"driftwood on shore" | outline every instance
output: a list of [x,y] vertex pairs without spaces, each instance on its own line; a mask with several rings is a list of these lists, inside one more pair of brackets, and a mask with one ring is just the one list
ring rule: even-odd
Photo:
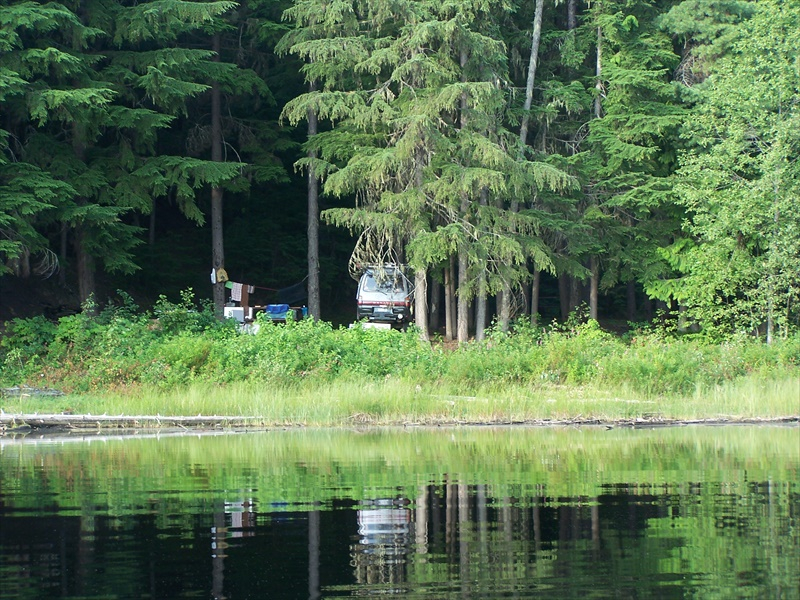
[[14,414],[0,413],[0,431],[14,429],[31,429],[54,428],[79,429],[124,428],[225,428],[251,426],[259,422],[258,417],[217,416],[203,415],[192,416],[130,415],[50,414]]
[[63,396],[65,392],[51,388],[39,388],[22,385],[24,386],[19,386],[4,388],[0,388],[0,396],[15,397],[24,397],[37,396],[54,397]]
[[[262,417],[202,415],[192,416],[130,415],[50,414],[12,414],[0,412],[0,434],[30,430],[73,430],[77,431],[119,429],[143,429],[223,430],[263,428],[267,426]],[[610,429],[617,427],[625,428],[701,425],[772,424],[800,424],[800,415],[770,418],[741,418],[737,417],[681,420],[677,419],[649,418],[615,419],[605,420],[588,418],[548,419],[538,419],[514,421],[503,420],[487,422],[477,422],[441,420],[397,423],[392,425],[408,427],[452,426],[602,426]],[[367,427],[381,425],[366,415],[354,415],[345,425],[350,426],[356,425]],[[291,426],[282,422],[281,427]]]

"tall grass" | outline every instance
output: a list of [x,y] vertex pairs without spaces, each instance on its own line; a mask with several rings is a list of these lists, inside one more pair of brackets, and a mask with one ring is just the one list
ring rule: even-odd
[[141,313],[129,305],[105,310],[97,319],[78,314],[53,323],[40,319],[12,321],[0,343],[0,386],[24,385],[57,387],[70,394],[59,399],[3,398],[0,406],[6,411],[73,411],[110,414],[253,415],[270,424],[313,424],[447,422],[506,422],[542,419],[694,418],[713,416],[754,417],[800,415],[800,335],[768,345],[746,337],[714,343],[706,340],[671,337],[662,333],[640,332],[623,339],[601,330],[595,322],[548,328],[517,327],[511,335],[492,330],[485,342],[470,342],[452,350],[421,342],[415,333],[352,328],[335,329],[328,323],[309,320],[279,326],[264,321],[256,334],[241,332],[233,322],[218,323],[208,307],[197,309],[186,296],[179,305],[162,300],[153,313]]

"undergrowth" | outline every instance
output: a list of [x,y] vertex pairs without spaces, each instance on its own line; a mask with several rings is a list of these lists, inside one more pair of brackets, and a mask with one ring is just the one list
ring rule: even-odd
[[89,310],[52,322],[40,317],[10,321],[0,342],[0,385],[48,386],[79,393],[143,386],[169,390],[196,383],[225,384],[244,382],[285,387],[340,382],[400,381],[415,385],[438,385],[455,391],[509,385],[533,388],[592,385],[597,387],[624,388],[645,396],[688,395],[746,377],[769,380],[800,376],[800,335],[768,345],[748,337],[712,342],[701,337],[685,338],[647,329],[621,337],[604,332],[593,320],[538,328],[522,322],[507,334],[493,327],[483,342],[469,342],[453,350],[420,341],[413,327],[406,333],[362,328],[333,328],[329,323],[310,319],[278,325],[259,320],[258,332],[243,332],[234,321],[217,321],[209,304],[197,305],[189,289],[176,304],[162,297],[152,311],[141,311],[123,292],[121,304],[107,307],[94,317]]

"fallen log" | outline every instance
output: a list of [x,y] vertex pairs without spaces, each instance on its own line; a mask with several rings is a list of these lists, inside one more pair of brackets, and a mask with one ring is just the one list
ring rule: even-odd
[[24,385],[22,386],[18,386],[6,388],[0,388],[0,396],[13,397],[46,396],[51,397],[63,396],[65,392],[51,388],[38,388]]
[[194,416],[129,415],[55,414],[14,414],[0,413],[0,429],[31,429],[54,428],[80,429],[119,428],[224,428],[251,426],[258,424],[259,417],[221,416],[200,415]]

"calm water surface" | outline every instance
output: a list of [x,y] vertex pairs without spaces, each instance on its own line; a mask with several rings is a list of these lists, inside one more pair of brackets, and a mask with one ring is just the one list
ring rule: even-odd
[[409,598],[800,598],[800,427],[727,426],[635,429],[458,428],[365,431],[324,430],[122,437],[0,438],[0,598],[315,598],[393,594]]

